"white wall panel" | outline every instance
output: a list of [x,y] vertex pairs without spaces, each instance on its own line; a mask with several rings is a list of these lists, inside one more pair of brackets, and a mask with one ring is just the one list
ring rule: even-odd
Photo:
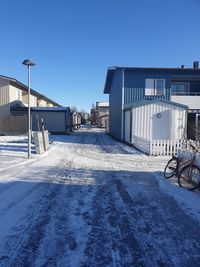
[[200,109],[200,96],[171,96],[171,101],[182,104],[188,106],[189,109]]
[[[184,134],[185,128],[185,109],[177,106],[162,102],[155,103],[138,107],[132,109],[132,115],[133,113],[132,120],[133,125],[132,128],[132,135],[144,138],[151,139],[170,139],[168,140],[182,139]],[[158,115],[156,114],[160,114],[160,118]]]

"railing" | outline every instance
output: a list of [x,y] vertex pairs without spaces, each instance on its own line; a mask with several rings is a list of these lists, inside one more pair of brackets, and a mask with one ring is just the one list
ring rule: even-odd
[[171,96],[200,96],[200,92],[179,92],[171,91]]

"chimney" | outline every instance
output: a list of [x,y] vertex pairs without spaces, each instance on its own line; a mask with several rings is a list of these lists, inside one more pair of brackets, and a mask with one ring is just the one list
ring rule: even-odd
[[199,69],[199,61],[194,61],[193,64],[193,68],[195,69]]

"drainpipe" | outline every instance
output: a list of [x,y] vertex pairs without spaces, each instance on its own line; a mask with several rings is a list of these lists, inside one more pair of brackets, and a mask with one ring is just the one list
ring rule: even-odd
[[122,70],[122,101],[121,106],[122,104],[121,111],[121,140],[124,140],[124,67]]

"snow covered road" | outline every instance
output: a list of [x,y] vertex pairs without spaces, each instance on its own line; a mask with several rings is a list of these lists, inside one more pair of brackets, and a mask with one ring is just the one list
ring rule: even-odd
[[172,184],[163,178],[161,173],[168,158],[148,157],[130,147],[113,140],[101,130],[93,128],[82,128],[69,136],[52,136],[54,141],[49,151],[43,155],[34,155],[32,160],[25,159],[25,150],[13,152],[11,146],[20,140],[9,144],[9,150],[5,149],[8,142],[2,143],[0,138],[1,160],[0,177],[0,266],[68,266],[72,267],[101,266],[156,266],[200,266],[200,194],[186,191]]

